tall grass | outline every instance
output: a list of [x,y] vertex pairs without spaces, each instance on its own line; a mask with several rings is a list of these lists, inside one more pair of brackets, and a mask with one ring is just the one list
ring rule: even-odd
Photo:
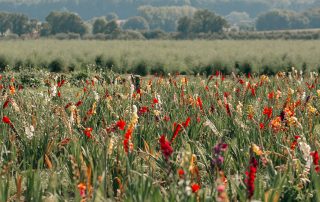
[[46,40],[33,40],[19,41],[0,41],[0,56],[5,57],[10,65],[21,64],[25,67],[29,66],[42,68],[47,66],[54,60],[59,58],[68,66],[76,67],[77,70],[86,69],[88,64],[95,64],[97,57],[101,56],[107,59],[111,59],[115,64],[114,68],[123,71],[127,71],[131,68],[133,68],[142,61],[148,65],[150,69],[154,68],[161,63],[166,72],[185,71],[189,73],[193,69],[210,65],[221,64],[232,70],[237,64],[241,65],[246,63],[250,63],[254,72],[261,72],[263,68],[267,66],[275,71],[289,67],[294,66],[300,70],[304,63],[308,68],[313,69],[319,68],[320,64],[318,57],[320,54],[320,41],[286,41],[282,40],[274,41],[203,41],[199,40],[191,41],[82,41],[76,40],[72,41]]

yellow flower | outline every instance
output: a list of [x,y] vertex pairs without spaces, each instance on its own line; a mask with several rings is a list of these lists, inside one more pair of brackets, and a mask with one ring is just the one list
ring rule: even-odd
[[308,113],[313,114],[315,114],[317,111],[316,107],[315,109],[310,103],[307,105]]
[[320,97],[320,89],[318,90],[317,91],[318,97]]
[[255,154],[259,156],[263,154],[262,149],[261,151],[260,147],[255,144],[252,144],[252,150]]
[[154,110],[153,112],[155,116],[159,116],[161,112],[158,110]]

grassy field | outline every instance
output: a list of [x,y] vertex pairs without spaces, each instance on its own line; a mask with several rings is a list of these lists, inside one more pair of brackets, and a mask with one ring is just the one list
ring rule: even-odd
[[6,58],[6,62],[11,66],[34,67],[40,67],[47,68],[51,61],[57,58],[61,58],[65,66],[72,66],[78,69],[85,69],[88,64],[95,64],[97,56],[101,56],[102,60],[107,61],[118,70],[127,71],[143,61],[151,68],[155,66],[162,66],[167,72],[182,71],[191,72],[195,70],[209,65],[223,67],[233,70],[237,64],[240,65],[249,64],[257,73],[267,66],[275,71],[289,67],[294,66],[299,69],[305,67],[309,69],[316,69],[320,68],[320,63],[319,59],[320,51],[320,41],[213,41],[80,41],[36,40],[27,41],[0,41],[0,58]]

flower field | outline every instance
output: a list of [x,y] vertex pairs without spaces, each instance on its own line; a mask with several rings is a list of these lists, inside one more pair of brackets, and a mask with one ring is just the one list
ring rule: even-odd
[[0,75],[0,103],[1,107],[0,140],[0,201],[198,201],[320,201],[320,191],[319,141],[320,133],[320,96],[319,75],[314,72],[301,72],[292,68],[290,72],[279,72],[274,76],[258,75],[224,75],[218,71],[209,77],[174,75],[141,77],[136,75],[122,75],[111,72],[90,72],[89,77],[74,79],[68,75],[39,72],[37,85],[27,85],[21,82],[21,75],[9,71]]

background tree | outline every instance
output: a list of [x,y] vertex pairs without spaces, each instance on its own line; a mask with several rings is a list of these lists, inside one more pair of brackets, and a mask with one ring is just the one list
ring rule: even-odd
[[191,30],[191,28],[192,18],[186,16],[181,18],[180,18],[178,22],[178,24],[177,31],[185,35],[189,35],[188,34]]
[[303,13],[305,17],[306,16],[309,20],[309,27],[312,28],[320,28],[320,8],[316,8],[308,10]]
[[288,29],[290,26],[290,19],[288,15],[282,10],[274,10],[263,14],[259,16],[256,22],[256,29],[260,31],[269,30],[281,30]]
[[105,31],[106,25],[107,25],[107,21],[105,19],[101,18],[97,19],[94,22],[93,27],[93,31],[92,29],[93,34],[102,33],[106,32]]
[[106,20],[108,21],[117,20],[119,18],[117,14],[113,12],[109,13],[106,15]]
[[128,19],[127,20],[124,24],[122,28],[128,30],[128,29],[133,30],[149,30],[149,25],[145,18],[144,18],[140,16],[136,16],[132,17]]
[[141,16],[145,18],[149,24],[151,30],[159,29],[163,30],[167,32],[172,32],[176,30],[177,28],[178,20],[182,17],[187,16],[192,17],[196,10],[195,8],[188,6],[183,6],[177,7],[179,6],[163,7],[142,6],[138,8],[139,17],[140,16]]
[[120,29],[116,21],[115,20],[111,20],[113,21],[108,22],[105,27],[104,32],[106,34],[113,34],[120,31]]
[[0,34],[2,35],[9,29],[10,29],[11,26],[9,13],[4,12],[0,12]]
[[51,12],[46,18],[46,20],[49,24],[51,28],[51,34],[64,33],[69,33],[69,32],[73,33],[77,33],[81,35],[85,34],[87,31],[87,27],[80,17],[80,16],[74,13],[66,12]]
[[227,26],[227,21],[223,18],[208,10],[198,10],[194,15],[192,21],[191,27],[191,31],[195,33],[204,33],[221,32],[223,28],[223,27]]

